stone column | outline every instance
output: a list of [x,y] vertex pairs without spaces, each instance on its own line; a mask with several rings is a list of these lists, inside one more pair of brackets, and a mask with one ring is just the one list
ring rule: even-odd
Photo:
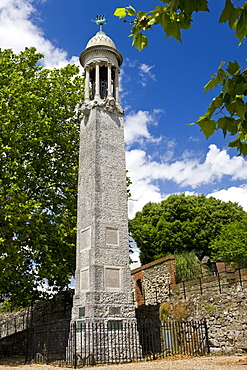
[[119,70],[117,67],[115,70],[115,82],[114,80],[115,88],[115,100],[117,104],[120,104],[119,99],[119,87],[118,78]]
[[108,68],[108,96],[106,97],[110,98],[112,95],[111,80],[112,80],[111,75],[111,65],[109,62],[107,66]]
[[87,65],[85,68],[85,73],[86,71],[85,76],[85,102],[88,102],[90,100],[89,93],[89,68]]
[[95,97],[93,97],[97,100],[100,99],[100,78],[99,69],[99,65],[100,64],[96,63],[95,76]]

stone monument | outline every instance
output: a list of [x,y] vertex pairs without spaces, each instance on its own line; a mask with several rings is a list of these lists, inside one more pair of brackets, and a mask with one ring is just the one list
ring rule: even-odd
[[100,31],[90,39],[80,56],[80,62],[85,72],[85,91],[84,102],[81,108],[82,113],[80,139],[77,233],[75,285],[75,291],[72,314],[72,322],[103,322],[109,332],[112,325],[119,330],[127,323],[135,323],[135,313],[129,262],[128,220],[127,209],[126,170],[125,160],[123,114],[119,99],[119,68],[122,63],[122,56],[111,39],[102,30],[102,25],[106,23],[104,16],[97,16],[96,22],[100,27]]

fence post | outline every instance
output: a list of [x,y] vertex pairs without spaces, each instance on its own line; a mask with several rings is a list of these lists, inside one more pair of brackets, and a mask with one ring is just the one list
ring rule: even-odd
[[204,324],[205,332],[205,336],[207,351],[208,355],[210,353],[210,349],[208,335],[208,331],[206,319],[204,317]]
[[186,293],[185,284],[183,280],[182,282],[183,288],[184,298],[186,301]]
[[221,274],[217,273],[218,281],[219,289],[220,295],[221,293],[221,288],[220,279],[220,275]]
[[155,326],[151,326],[150,325],[149,330],[151,329],[152,337],[152,344],[153,360],[157,359],[156,358],[155,353],[155,341],[154,330]]
[[47,344],[46,349],[47,353],[46,351],[46,362],[47,366],[49,364],[50,346],[50,328],[48,325],[46,335],[46,340]]
[[77,346],[76,330],[76,325],[77,327],[76,323],[77,324],[75,320],[73,324],[73,328],[74,344],[74,367],[76,370],[77,366],[77,351],[76,344]]
[[202,289],[202,285],[201,276],[199,279],[200,289],[201,296],[203,294]]
[[241,270],[239,267],[239,276],[240,286],[243,287],[242,283]]
[[25,356],[25,360],[24,364],[27,364],[30,357],[30,343],[32,343],[34,338],[32,337],[31,339],[31,330],[33,329],[28,329],[27,327],[26,332],[26,343]]

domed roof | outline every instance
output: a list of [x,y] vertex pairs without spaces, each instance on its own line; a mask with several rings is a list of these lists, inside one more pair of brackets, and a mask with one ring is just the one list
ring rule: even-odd
[[99,45],[108,46],[112,47],[116,49],[116,45],[115,44],[110,37],[107,36],[104,31],[99,31],[99,32],[89,40],[86,46],[86,49],[92,46],[97,46]]

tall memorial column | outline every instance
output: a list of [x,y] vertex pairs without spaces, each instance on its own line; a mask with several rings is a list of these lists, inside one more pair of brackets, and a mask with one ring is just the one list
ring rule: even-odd
[[101,27],[100,31],[90,39],[80,56],[80,61],[86,72],[85,86],[86,98],[82,107],[79,161],[79,175],[77,229],[75,291],[72,314],[72,322],[86,322],[103,323],[109,331],[112,325],[120,330],[128,323],[135,323],[135,312],[129,263],[129,252],[128,229],[126,174],[124,138],[123,111],[120,105],[118,97],[118,72],[122,62],[122,56],[111,39],[103,32]]

